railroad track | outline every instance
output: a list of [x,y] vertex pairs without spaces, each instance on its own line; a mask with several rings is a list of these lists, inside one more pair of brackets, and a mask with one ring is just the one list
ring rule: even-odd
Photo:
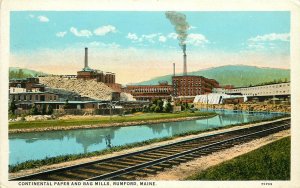
[[229,148],[242,143],[248,142],[254,139],[260,138],[290,128],[290,119],[269,123],[265,123],[261,125],[247,128],[243,128],[236,130],[223,132],[181,141],[174,143],[152,148],[140,151],[100,160],[81,164],[42,172],[26,176],[10,179],[10,181],[42,180],[55,181],[100,180],[134,180],[138,177],[144,177],[150,174],[155,174],[163,170],[202,156],[204,156],[223,149]]

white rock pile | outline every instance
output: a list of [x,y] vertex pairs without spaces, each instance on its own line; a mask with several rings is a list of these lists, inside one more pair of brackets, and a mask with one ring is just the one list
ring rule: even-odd
[[52,88],[64,89],[66,90],[75,92],[79,94],[84,97],[88,97],[97,100],[111,100],[111,93],[114,91],[102,82],[98,82],[94,80],[71,79],[66,78],[54,77],[39,77],[40,83]]

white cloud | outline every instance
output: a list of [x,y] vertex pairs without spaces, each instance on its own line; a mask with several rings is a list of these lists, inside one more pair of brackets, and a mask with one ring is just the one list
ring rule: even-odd
[[39,16],[37,17],[40,22],[49,22],[50,21],[49,18],[48,18],[45,16]]
[[248,39],[245,46],[246,46],[246,50],[257,51],[276,50],[286,50],[288,47],[285,45],[289,43],[285,43],[290,41],[290,34],[288,33],[270,33],[268,34],[255,36]]
[[70,32],[74,34],[75,36],[82,37],[89,37],[93,35],[91,31],[87,30],[83,29],[85,30],[82,30],[78,31],[77,28],[73,27],[71,27],[70,30]]
[[[114,42],[112,43],[104,43],[96,41],[92,41],[94,42],[90,42],[89,45],[90,46],[92,46],[104,48],[113,48],[115,49],[120,47],[120,45]],[[84,46],[86,46],[85,44]]]
[[188,35],[187,38],[186,43],[189,44],[196,46],[199,46],[204,44],[209,43],[209,42],[204,35],[197,33],[192,33]]
[[251,37],[253,38],[248,39],[248,41],[253,42],[257,42],[274,41],[281,41],[288,42],[290,39],[290,34],[288,33],[269,33],[271,34],[259,35],[255,37]]
[[159,36],[159,39],[157,39],[161,42],[166,42],[167,38],[164,36]]
[[177,39],[178,35],[179,34],[174,33],[170,33],[170,35],[169,33],[167,37],[173,39]]
[[138,40],[138,36],[134,33],[128,33],[126,37],[127,38],[134,41]]
[[115,26],[109,25],[105,25],[107,26],[103,26],[98,28],[94,30],[94,34],[99,36],[103,36],[109,33],[115,33],[117,30]]
[[196,29],[198,27],[194,26],[190,26],[188,30]]
[[145,40],[146,41],[150,42],[151,43],[155,43],[155,38],[159,36],[161,34],[159,33],[152,33],[154,34],[142,35],[140,39],[139,39],[141,42]]
[[57,37],[62,38],[67,34],[67,31],[63,31],[61,32],[57,32],[56,35]]
[[165,40],[163,39],[167,37],[165,37],[160,33],[144,34],[140,36],[139,36],[135,33],[128,33],[126,37],[127,38],[131,40],[133,41],[131,42],[138,43],[147,42],[151,43],[155,43],[157,41],[163,42],[160,40]]

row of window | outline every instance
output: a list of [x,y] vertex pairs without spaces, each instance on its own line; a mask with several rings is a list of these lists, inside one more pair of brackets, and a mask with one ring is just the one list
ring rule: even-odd
[[230,91],[232,91],[237,92],[247,90],[259,90],[264,89],[277,88],[284,87],[284,86],[288,87],[291,85],[289,84],[280,84],[278,85],[273,85],[261,86],[246,88],[234,89]]
[[[32,101],[34,98],[34,101],[39,101],[40,99],[39,95],[11,95],[10,98],[11,100],[20,101]],[[49,101],[55,101],[57,100],[57,96],[53,95],[55,96],[50,95],[49,97]]]
[[279,93],[284,94],[289,93],[289,91],[272,91],[274,92],[268,91],[270,92],[265,92],[251,93],[244,93],[247,95],[260,95],[267,94],[271,94],[271,95],[276,93],[277,94],[281,94]]
[[171,90],[168,88],[141,88],[139,89],[135,89],[132,91],[137,92],[168,92]]

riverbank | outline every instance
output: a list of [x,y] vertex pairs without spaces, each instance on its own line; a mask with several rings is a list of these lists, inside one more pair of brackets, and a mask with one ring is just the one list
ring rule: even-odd
[[[92,152],[84,154],[77,154],[67,155],[49,158],[41,160],[35,160],[24,162],[14,166],[10,166],[9,171],[12,172],[17,172],[9,174],[13,177],[20,176],[37,172],[67,166],[78,164],[82,163],[106,158],[119,155],[141,150],[166,144],[168,144],[184,140],[212,134],[222,132],[225,130],[235,130],[241,128],[245,128],[262,124],[263,120],[259,123],[252,122],[247,124],[241,124],[231,125],[224,127],[217,128],[204,131],[197,131],[189,132],[169,137],[148,140],[141,142],[126,145],[122,146],[117,146],[107,150]],[[264,120],[264,122],[275,122],[281,120]],[[282,119],[290,119],[288,118],[279,118]],[[23,170],[27,168],[29,170]]]
[[244,111],[266,112],[273,112],[290,113],[291,111],[291,105],[277,104],[252,104],[248,103],[236,104],[211,104],[195,103],[195,107],[201,109],[207,109],[205,108],[214,109],[220,109]]
[[86,117],[64,118],[53,120],[47,120],[15,122],[9,122],[9,134],[15,133],[34,132],[55,131],[60,130],[83,129],[88,129],[106,127],[111,127],[130,126],[148,124],[153,124],[171,122],[184,121],[193,120],[197,119],[210,118],[216,115],[216,113],[210,112],[183,112],[179,113],[138,113],[134,115],[128,116],[116,116],[108,117],[110,116]]

